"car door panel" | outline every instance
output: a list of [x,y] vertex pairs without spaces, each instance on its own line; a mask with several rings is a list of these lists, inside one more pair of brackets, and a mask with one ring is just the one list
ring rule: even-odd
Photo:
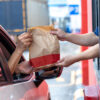
[[0,100],[48,100],[48,87],[46,82],[44,80],[39,87],[36,87],[36,86],[32,80],[31,78],[29,81],[21,83],[19,83],[11,85],[0,87]]

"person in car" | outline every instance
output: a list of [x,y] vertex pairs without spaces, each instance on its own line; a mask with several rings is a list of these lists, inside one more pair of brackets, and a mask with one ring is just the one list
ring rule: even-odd
[[28,74],[32,72],[32,68],[29,64],[28,61],[25,61],[19,64],[18,64],[21,57],[24,51],[31,45],[32,41],[32,35],[29,31],[29,33],[24,33],[18,36],[17,45],[15,50],[11,56],[8,62],[9,68],[11,72],[11,74],[15,73],[13,72],[20,73]]
[[56,66],[62,66],[67,67],[74,63],[79,61],[82,60],[89,59],[97,57],[99,57],[99,43],[98,45],[99,40],[98,33],[98,29],[95,30],[97,31],[85,34],[68,34],[61,30],[61,29],[58,29],[51,31],[51,35],[52,34],[57,36],[59,40],[64,41],[68,41],[75,44],[83,46],[94,46],[85,51],[77,55],[70,55],[66,56],[60,60],[56,63]]

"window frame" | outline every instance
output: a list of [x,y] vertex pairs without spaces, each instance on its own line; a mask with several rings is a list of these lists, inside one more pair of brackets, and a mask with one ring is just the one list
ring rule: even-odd
[[13,79],[10,71],[8,66],[7,61],[0,47],[0,63],[1,67],[0,65],[2,72],[2,74],[5,80],[4,82],[0,82],[0,86],[1,85],[9,84],[13,82]]

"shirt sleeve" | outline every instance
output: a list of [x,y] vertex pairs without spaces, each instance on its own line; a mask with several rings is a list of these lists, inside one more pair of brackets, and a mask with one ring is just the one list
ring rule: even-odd
[[95,35],[99,36],[99,28],[97,27],[95,31],[94,30]]

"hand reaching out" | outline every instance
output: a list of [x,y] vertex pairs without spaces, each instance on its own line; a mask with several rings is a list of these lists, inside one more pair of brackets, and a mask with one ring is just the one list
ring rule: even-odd
[[60,60],[56,63],[56,66],[60,67],[64,66],[62,67],[67,67],[78,61],[78,60],[76,56],[68,55],[70,56],[66,56]]
[[66,40],[66,33],[60,29],[55,29],[57,30],[52,30],[51,33],[52,34],[57,36],[59,40],[63,41]]

